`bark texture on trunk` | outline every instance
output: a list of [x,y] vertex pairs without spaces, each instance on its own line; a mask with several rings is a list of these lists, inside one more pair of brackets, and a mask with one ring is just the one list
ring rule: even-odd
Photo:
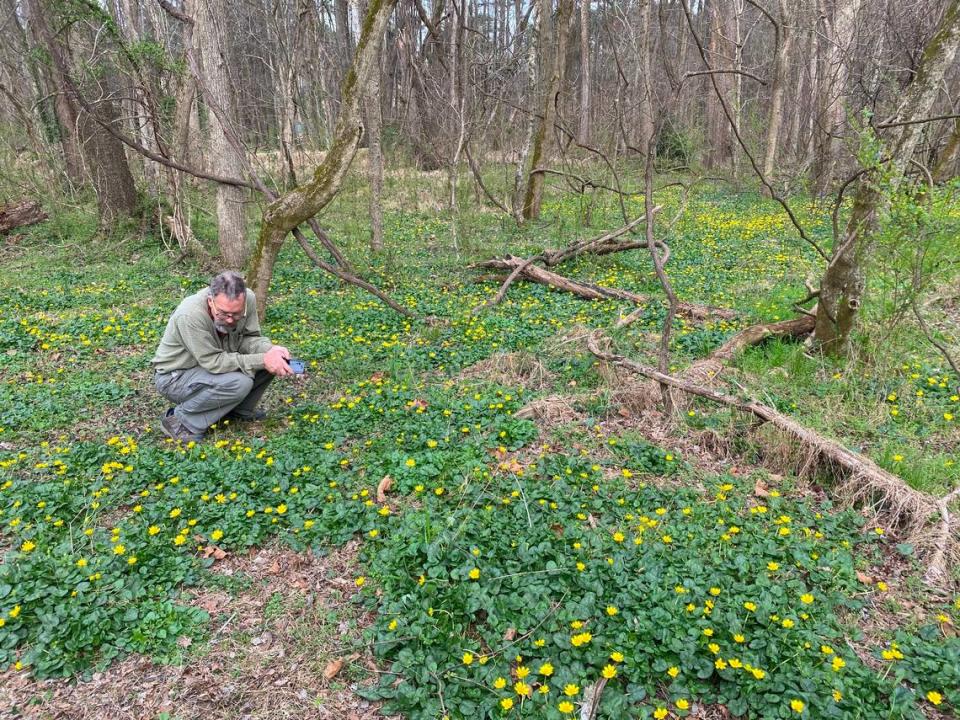
[[250,260],[247,281],[261,300],[257,305],[262,318],[266,309],[275,260],[288,234],[302,223],[315,216],[336,196],[355,155],[362,132],[360,121],[360,107],[362,96],[369,83],[371,74],[378,66],[383,35],[397,0],[372,0],[363,24],[351,67],[345,77],[341,92],[341,110],[332,142],[323,162],[316,168],[311,179],[280,197],[265,209],[259,239]]
[[815,192],[819,195],[826,194],[833,182],[840,149],[838,139],[843,135],[846,124],[846,88],[848,84],[850,56],[854,41],[857,19],[860,13],[862,0],[839,0],[832,18],[821,0],[819,6],[825,25],[824,39],[827,46],[827,55],[818,103],[822,129],[818,138],[816,160],[813,170],[813,181]]
[[[195,20],[194,38],[202,59],[203,83],[212,103],[216,104],[228,123],[237,129],[236,101],[230,78],[230,62],[227,43],[219,25],[228,10],[226,0],[202,0],[193,3]],[[248,199],[248,192],[241,188],[219,184],[216,196],[218,243],[224,267],[234,269],[243,268],[250,249],[246,237],[246,219],[245,204]],[[245,173],[245,162],[239,155],[240,150],[230,143],[219,118],[211,112],[208,124],[210,169],[217,174],[232,177],[243,177]]]
[[590,136],[590,86],[591,82],[590,67],[590,0],[581,0],[580,15],[580,111],[578,135],[578,141],[582,144],[588,144]]
[[781,130],[784,123],[784,102],[789,76],[789,66],[795,34],[792,28],[787,0],[780,0],[778,24],[775,28],[776,47],[771,94],[771,104],[766,137],[763,171],[765,177],[772,180],[780,141]]
[[[736,25],[736,10],[733,3],[721,2],[711,2],[710,7],[710,33],[709,48],[710,66],[715,69],[729,68],[735,64],[738,54],[735,39],[737,30]],[[718,100],[707,94],[707,121],[708,149],[706,157],[706,166],[710,168],[732,167],[734,155],[734,139],[729,121]],[[735,88],[734,75],[724,73],[707,80],[708,85],[715,80],[717,89],[729,103]],[[735,117],[740,103],[731,106]]]
[[[837,244],[822,280],[814,341],[826,353],[840,355],[846,353],[866,286],[864,260],[870,249],[870,233],[883,196],[868,178],[858,183],[850,218],[842,236],[836,240]],[[952,66],[960,46],[960,0],[951,0],[936,32],[925,48],[919,68],[904,93],[896,115],[894,134],[890,141],[894,186],[909,163],[924,130],[924,123],[914,122],[927,117],[940,90],[947,70]]]
[[530,167],[523,204],[523,218],[527,220],[539,218],[545,175],[539,168],[549,154],[556,115],[556,110],[564,78],[569,22],[573,8],[573,0],[560,0],[555,28],[546,7],[542,8],[540,39],[540,63],[544,71],[540,78],[548,78],[542,96],[541,113],[534,131],[530,160]]

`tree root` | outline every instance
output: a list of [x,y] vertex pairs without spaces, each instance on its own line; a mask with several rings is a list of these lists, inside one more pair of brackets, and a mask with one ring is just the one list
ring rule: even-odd
[[[947,559],[957,548],[947,504],[960,495],[960,488],[940,500],[910,487],[899,478],[880,467],[870,459],[804,426],[768,406],[753,400],[746,401],[715,391],[696,382],[667,375],[618,355],[602,350],[600,346],[601,334],[597,331],[586,338],[587,348],[599,359],[673,388],[750,414],[797,441],[806,451],[805,470],[818,467],[829,470],[840,482],[834,494],[849,504],[864,503],[871,506],[928,558],[927,581],[940,584],[947,580]],[[940,519],[938,528],[931,527],[938,515]],[[731,340],[730,354],[736,350]]]

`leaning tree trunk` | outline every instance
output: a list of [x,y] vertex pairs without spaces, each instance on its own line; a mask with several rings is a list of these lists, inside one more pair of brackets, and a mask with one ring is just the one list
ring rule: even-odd
[[[864,260],[869,251],[869,234],[883,197],[869,178],[859,181],[851,214],[842,237],[836,239],[836,246],[821,283],[814,340],[825,353],[840,355],[846,352],[865,289]],[[951,0],[937,31],[924,50],[920,66],[905,92],[891,125],[895,127],[891,155],[894,178],[900,177],[910,160],[923,132],[923,119],[927,117],[938,94],[947,69],[951,67],[960,45],[960,0]]]
[[960,156],[960,118],[955,120],[953,130],[948,139],[946,145],[939,155],[935,166],[932,172],[935,182],[946,182],[957,174],[956,168],[958,156]]
[[[226,39],[219,30],[222,18],[226,15],[227,3],[223,0],[201,0],[194,4],[196,25],[194,30],[202,61],[203,81],[211,102],[219,107],[227,122],[237,127],[236,103],[230,80]],[[224,266],[236,270],[244,266],[250,249],[246,239],[246,218],[245,205],[249,193],[242,188],[219,183],[216,196],[218,243]],[[245,162],[239,155],[240,149],[230,143],[227,136],[229,129],[222,126],[220,118],[211,114],[209,125],[209,154],[211,170],[220,175],[232,177],[244,176]]]
[[369,85],[370,75],[378,66],[383,34],[397,0],[372,0],[359,37],[350,70],[346,74],[341,91],[341,111],[330,147],[322,163],[317,167],[309,181],[278,198],[265,209],[259,238],[250,261],[247,280],[259,298],[258,308],[261,318],[265,313],[275,261],[287,235],[301,224],[313,217],[329,204],[337,194],[354,157],[362,132],[360,120],[360,104],[365,90]]
[[[563,83],[569,22],[573,7],[573,0],[560,0],[556,19],[555,32],[551,33],[551,20],[548,3],[544,5],[541,12],[540,37],[541,65],[549,69],[540,77],[550,77],[542,97],[542,114],[538,119],[533,138],[530,162],[530,168],[523,205],[523,219],[528,220],[539,218],[542,199],[545,174],[541,166],[547,157],[554,128],[558,98]],[[555,33],[555,41],[551,45],[550,38]]]

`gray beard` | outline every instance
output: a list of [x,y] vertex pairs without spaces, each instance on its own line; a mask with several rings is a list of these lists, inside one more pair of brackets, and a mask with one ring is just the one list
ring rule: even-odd
[[221,334],[225,335],[229,335],[234,330],[229,326],[225,325],[215,322],[214,321],[214,326],[216,331]]

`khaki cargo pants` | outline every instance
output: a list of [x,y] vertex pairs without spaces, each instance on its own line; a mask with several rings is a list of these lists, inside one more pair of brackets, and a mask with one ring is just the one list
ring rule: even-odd
[[239,371],[217,374],[211,373],[199,367],[181,370],[166,373],[156,373],[155,384],[158,392],[176,405],[174,413],[178,420],[191,432],[202,433],[210,426],[232,411],[240,417],[251,417],[267,386],[274,376],[266,370],[258,370],[253,378]]

